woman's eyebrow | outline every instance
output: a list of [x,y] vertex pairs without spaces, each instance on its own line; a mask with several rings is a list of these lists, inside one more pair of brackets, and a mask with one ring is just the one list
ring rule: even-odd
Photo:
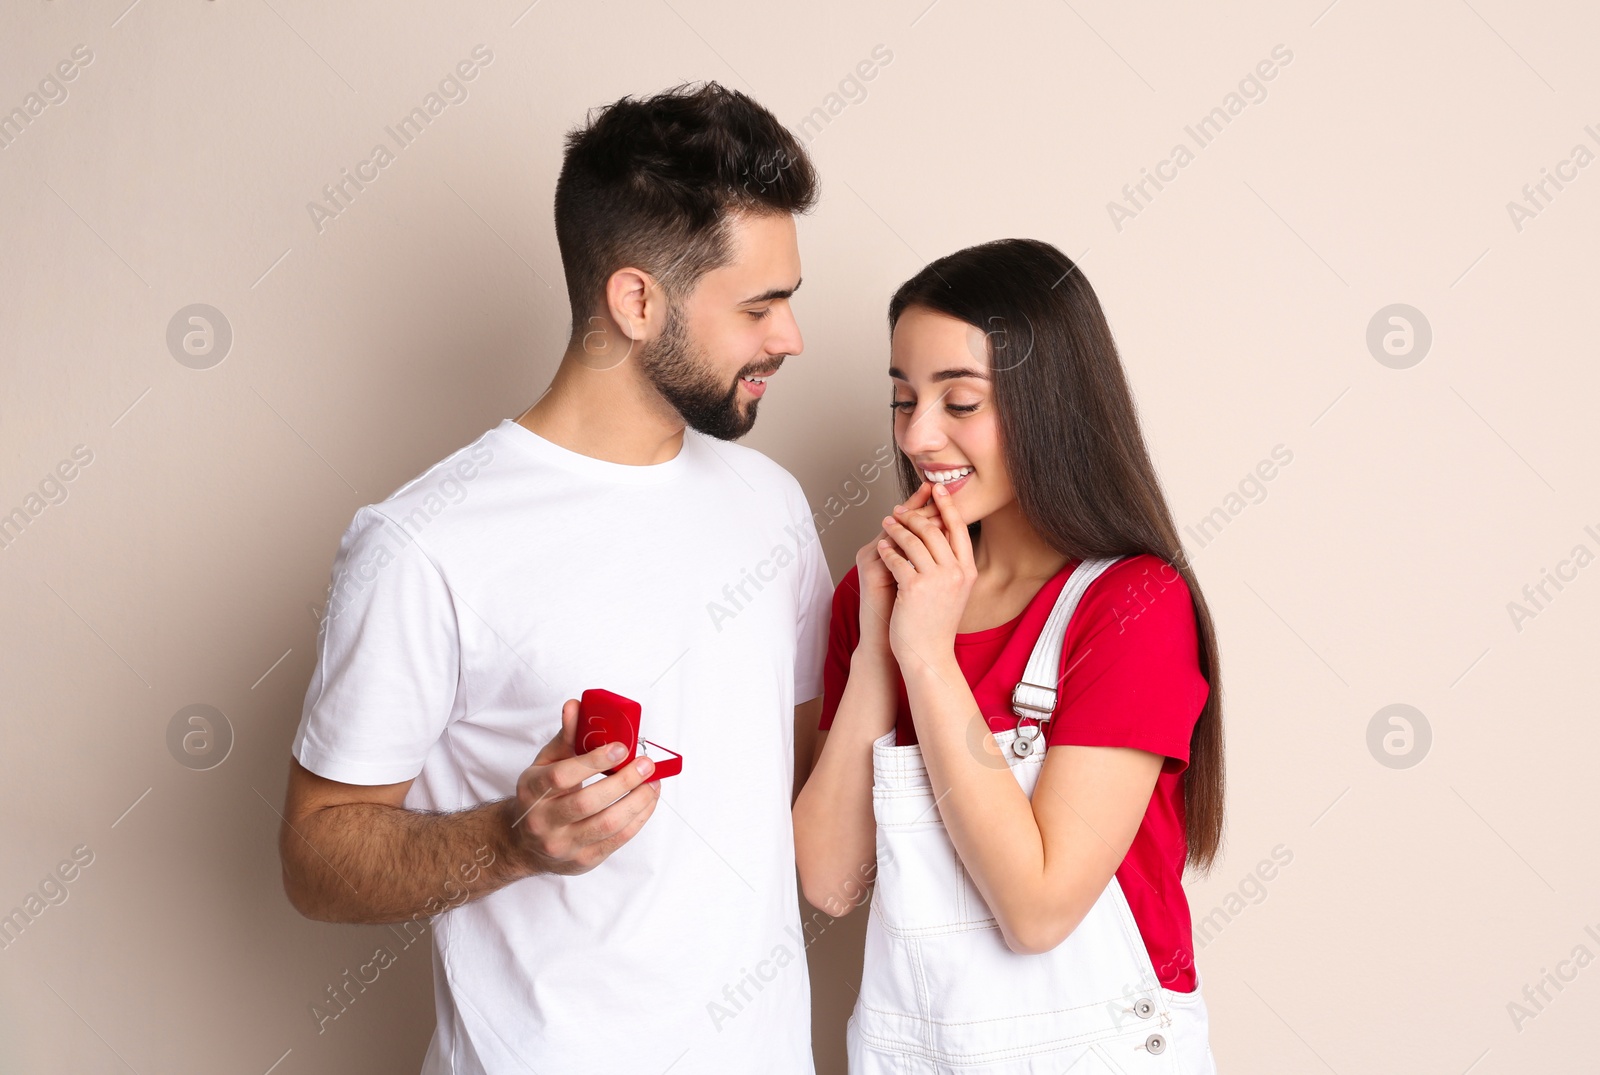
[[[934,372],[930,378],[933,382],[965,378],[973,378],[987,381],[991,379],[986,372],[969,368],[953,368]],[[909,380],[902,371],[895,367],[891,366],[888,371],[889,377],[900,380]]]
[[787,289],[778,288],[770,290],[759,295],[741,301],[738,305],[745,305],[788,298],[800,288],[803,278],[792,287]]

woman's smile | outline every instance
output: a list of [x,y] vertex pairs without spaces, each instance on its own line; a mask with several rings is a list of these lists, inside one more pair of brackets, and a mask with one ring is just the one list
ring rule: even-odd
[[960,489],[975,472],[975,468],[970,466],[948,467],[925,465],[919,465],[919,469],[927,481],[934,485],[943,485],[949,494],[953,494]]

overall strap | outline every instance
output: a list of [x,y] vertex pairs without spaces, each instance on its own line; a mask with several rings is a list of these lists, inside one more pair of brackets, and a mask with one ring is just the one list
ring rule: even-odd
[[1022,677],[1013,690],[1012,707],[1018,718],[1034,718],[1041,726],[1050,719],[1055,709],[1065,633],[1076,606],[1091,583],[1121,557],[1085,560],[1076,566],[1064,585],[1031,653]]

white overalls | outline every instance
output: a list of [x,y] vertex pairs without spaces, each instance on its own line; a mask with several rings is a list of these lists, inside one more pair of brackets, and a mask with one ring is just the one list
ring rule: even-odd
[[[1216,1075],[1208,1043],[1206,1008],[1198,987],[1187,995],[1162,987],[1115,875],[1083,920],[1063,942],[1045,954],[1013,953],[957,854],[936,807],[919,746],[896,746],[893,731],[874,742],[873,760],[878,872],[869,914],[861,992],[846,1028],[850,1075],[1108,1075]],[[1013,710],[1021,717],[1049,719],[1054,703],[1060,672],[1066,625],[1088,585],[1116,560],[1089,560],[1078,564],[1064,586],[1013,694]],[[1022,732],[1010,729],[993,736],[1025,793],[1031,798],[1046,751],[1042,727],[1030,725]]]

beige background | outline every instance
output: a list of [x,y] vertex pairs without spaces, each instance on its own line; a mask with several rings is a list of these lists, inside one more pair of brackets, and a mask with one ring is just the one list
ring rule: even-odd
[[[795,472],[818,509],[888,437],[884,310],[891,288],[933,257],[990,237],[1036,235],[1080,259],[1112,320],[1175,517],[1191,528],[1219,507],[1227,525],[1189,550],[1216,617],[1224,659],[1230,789],[1227,857],[1189,891],[1196,918],[1236,911],[1198,952],[1222,1071],[1507,1073],[1591,1069],[1600,967],[1561,961],[1600,952],[1594,806],[1600,529],[1593,302],[1600,168],[1584,167],[1519,231],[1505,206],[1584,144],[1600,152],[1599,16],[1588,5],[1464,2],[1180,5],[912,0],[760,6],[721,0],[326,3],[296,0],[13,0],[0,12],[0,111],[18,107],[80,44],[94,57],[0,154],[0,513],[20,509],[79,444],[93,458],[0,554],[6,740],[0,910],[21,904],[75,847],[94,860],[0,956],[0,1070],[150,1073],[416,1071],[432,1024],[428,955],[416,945],[320,1035],[307,1006],[390,934],[302,921],[283,898],[274,843],[287,763],[334,549],[353,512],[532,401],[547,383],[567,327],[550,208],[562,133],[591,106],[686,79],[715,78],[753,93],[793,128],[836,93],[837,116],[807,136],[824,181],[822,206],[802,223],[804,354],[787,364],[747,441]],[[494,57],[455,103],[319,233],[306,208],[481,43]],[[1135,217],[1116,229],[1106,209],[1279,44],[1293,61]],[[842,1072],[842,1023],[853,996],[863,915],[829,927],[812,950],[818,1072]],[[235,738],[223,763],[194,772],[168,752],[168,722],[192,703],[219,708]],[[220,365],[188,369],[167,348],[168,322],[196,302],[221,311],[234,337]],[[1390,369],[1368,351],[1368,322],[1395,302],[1420,310],[1434,338],[1421,363]],[[1373,715],[1398,702],[1424,713],[1433,739],[1420,765],[1392,769],[1367,747]],[[835,578],[894,497],[885,477],[823,533]],[[1518,630],[1507,606],[1582,544],[1584,568]],[[1520,1022],[1509,1006],[1547,970],[1574,978]],[[1278,444],[1293,458],[1249,499],[1228,499]],[[840,82],[880,44],[893,54],[861,92]],[[1259,888],[1248,876],[1280,844],[1293,862]]]

